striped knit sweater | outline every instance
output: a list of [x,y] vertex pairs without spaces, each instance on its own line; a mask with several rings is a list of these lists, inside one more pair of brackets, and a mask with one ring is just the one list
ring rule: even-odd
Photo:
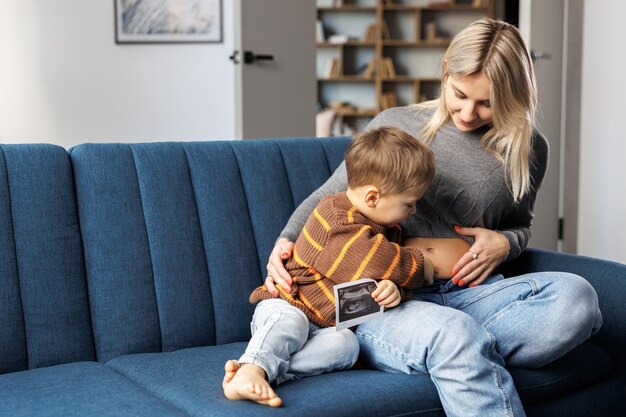
[[[409,247],[401,247],[401,230],[399,224],[391,228],[386,228],[373,222],[356,210],[347,197],[345,191],[334,195],[325,196],[310,216],[296,242],[292,256],[286,263],[286,268],[293,277],[292,292],[288,293],[277,284],[281,298],[302,310],[312,322],[322,327],[335,326],[335,302],[333,285],[367,277],[378,280],[388,279],[394,282],[400,290],[403,300],[411,299],[411,290],[423,285],[423,255],[419,250]],[[273,298],[264,285],[254,290],[250,297],[250,302],[254,304],[264,299]]]

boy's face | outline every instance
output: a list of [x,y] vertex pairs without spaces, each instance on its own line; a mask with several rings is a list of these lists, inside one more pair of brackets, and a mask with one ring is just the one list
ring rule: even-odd
[[386,227],[391,227],[399,223],[411,215],[416,212],[416,202],[422,197],[428,186],[426,185],[421,185],[396,194],[390,194],[380,197],[374,209],[367,215],[372,221]]

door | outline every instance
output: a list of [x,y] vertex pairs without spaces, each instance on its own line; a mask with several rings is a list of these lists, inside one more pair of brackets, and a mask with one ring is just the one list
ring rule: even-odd
[[232,57],[236,71],[236,135],[242,139],[315,136],[316,92],[315,55],[315,0],[235,0],[235,51]]
[[538,127],[548,140],[550,149],[549,165],[536,201],[532,231],[532,235],[529,246],[544,249],[557,250],[559,245],[559,213],[561,165],[561,136],[563,69],[564,0],[520,0],[520,29],[535,58],[534,63],[537,85],[539,106],[538,117]]

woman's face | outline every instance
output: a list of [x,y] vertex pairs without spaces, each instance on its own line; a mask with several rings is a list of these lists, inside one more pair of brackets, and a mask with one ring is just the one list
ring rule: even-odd
[[492,113],[490,105],[490,95],[491,83],[482,72],[477,74],[460,78],[454,78],[448,75],[444,90],[445,98],[447,109],[456,127],[463,132],[468,132],[473,131],[492,122]]

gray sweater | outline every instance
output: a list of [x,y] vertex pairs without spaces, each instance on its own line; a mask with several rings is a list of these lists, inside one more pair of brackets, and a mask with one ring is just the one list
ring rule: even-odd
[[[532,140],[531,179],[531,190],[516,205],[505,180],[505,171],[501,162],[481,145],[480,141],[487,128],[468,133],[461,132],[450,122],[439,130],[430,145],[436,160],[436,174],[425,195],[418,201],[416,213],[402,223],[405,236],[432,237],[461,237],[472,245],[472,238],[458,235],[452,226],[480,227],[498,231],[508,237],[510,250],[506,260],[515,259],[528,244],[536,194],[546,171],[548,158],[548,142],[539,132],[535,132]],[[344,161],[330,178],[317,190],[301,203],[292,215],[281,235],[294,243],[310,214],[323,196],[347,190],[347,177]],[[410,106],[389,109],[379,114],[365,130],[385,126],[394,126],[404,130],[419,139],[421,131],[434,112],[434,108],[423,109]]]

